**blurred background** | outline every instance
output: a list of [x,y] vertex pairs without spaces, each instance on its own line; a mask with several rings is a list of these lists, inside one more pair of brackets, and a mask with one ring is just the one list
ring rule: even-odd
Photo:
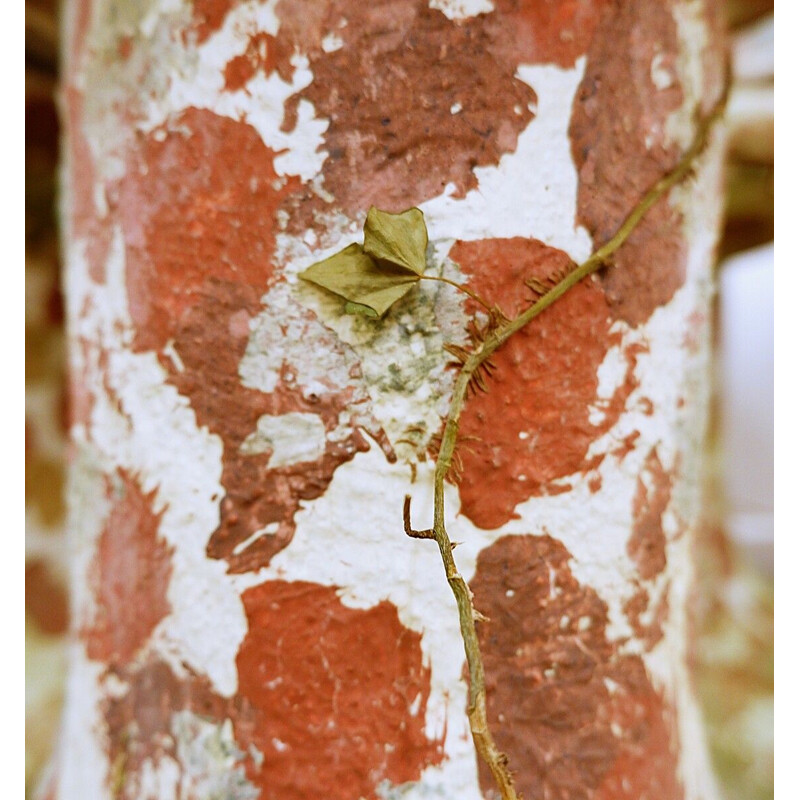
[[[730,136],[726,175],[726,220],[719,250],[715,353],[715,393],[709,434],[705,521],[698,546],[699,581],[694,622],[698,633],[692,667],[708,725],[711,749],[726,800],[766,800],[773,797],[773,255],[773,1],[727,0],[735,81],[728,113]],[[44,776],[57,731],[62,700],[68,611],[65,527],[66,372],[56,205],[59,149],[58,88],[59,54],[58,0],[31,0],[25,3],[26,245],[26,797],[31,799]]]

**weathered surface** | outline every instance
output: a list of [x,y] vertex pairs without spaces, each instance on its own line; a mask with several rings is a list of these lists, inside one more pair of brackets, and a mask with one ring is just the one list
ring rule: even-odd
[[[462,512],[481,528],[497,528],[514,517],[516,505],[532,496],[569,491],[570,483],[558,480],[598,465],[598,458],[587,459],[588,447],[617,421],[635,384],[635,346],[628,347],[626,377],[604,403],[600,421],[591,418],[590,407],[598,396],[598,370],[609,348],[621,339],[610,330],[612,323],[603,291],[596,281],[586,281],[546,312],[537,323],[524,330],[493,358],[496,369],[490,392],[477,394],[469,403],[461,421],[463,476],[459,484]],[[520,313],[534,297],[524,282],[530,279],[546,280],[563,274],[571,263],[568,255],[529,238],[456,243],[449,256],[460,265],[471,286],[484,296],[491,296],[509,317]]]
[[[533,300],[524,280],[552,278],[604,239],[686,144],[700,87],[714,85],[719,54],[704,41],[706,4],[412,0],[372,3],[205,0],[188,3],[94,1],[71,8],[66,98],[68,141],[66,223],[72,380],[74,601],[82,629],[74,650],[57,796],[144,798],[403,798],[491,796],[470,741],[457,617],[434,549],[402,537],[402,495],[414,493],[414,524],[426,527],[433,449],[455,377],[444,343],[468,344],[467,324],[484,317],[450,287],[423,281],[379,321],[346,316],[338,299],[296,278],[305,268],[356,240],[369,204],[395,211],[420,204],[430,228],[429,270],[477,289],[512,315]],[[713,798],[684,661],[691,528],[698,508],[694,482],[703,418],[709,256],[717,207],[715,150],[698,168],[699,180],[663,201],[603,275],[582,283],[499,351],[489,392],[470,398],[461,422],[462,483],[447,490],[457,559],[483,613],[492,724],[527,795],[600,799]]]
[[[587,54],[586,72],[578,93],[570,130],[573,152],[580,179],[577,208],[577,221],[589,229],[597,246],[608,240],[643,193],[678,160],[680,147],[670,140],[667,124],[670,114],[680,107],[684,96],[677,71],[680,48],[673,8],[677,4],[660,0],[628,1],[610,5],[599,26]],[[614,315],[635,326],[645,321],[656,308],[669,301],[685,280],[686,246],[681,227],[681,215],[666,198],[660,201],[617,254],[602,280]]]
[[[481,553],[472,585],[477,606],[490,618],[492,624],[481,624],[479,633],[485,658],[491,724],[497,731],[498,744],[520,768],[518,789],[529,797],[610,798],[624,800],[651,797],[666,800],[685,797],[677,775],[677,757],[670,720],[674,713],[651,685],[641,658],[625,654],[606,637],[607,608],[595,592],[576,581],[569,568],[570,555],[563,545],[548,536],[506,536]],[[482,783],[487,791],[491,786],[490,776],[482,771]]]
[[112,505],[98,542],[96,556],[90,578],[96,601],[96,610],[84,633],[90,658],[116,666],[123,665],[132,660],[146,643],[157,625],[170,611],[167,593],[172,568],[170,548],[159,535],[160,514],[152,508],[156,492],[144,494],[134,477],[120,470],[116,482],[108,481],[107,492],[112,498]]

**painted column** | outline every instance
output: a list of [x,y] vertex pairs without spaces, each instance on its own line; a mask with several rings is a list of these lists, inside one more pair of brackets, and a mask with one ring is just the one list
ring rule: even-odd
[[[64,104],[67,132],[63,198],[72,392],[70,505],[74,630],[61,749],[52,786],[58,798],[261,798],[265,800],[492,797],[492,781],[478,765],[467,725],[463,651],[454,603],[435,546],[403,536],[402,497],[413,494],[413,525],[430,526],[433,458],[455,375],[443,345],[467,343],[466,325],[477,312],[448,285],[422,281],[380,321],[345,315],[339,299],[296,277],[307,267],[359,238],[367,209],[423,209],[429,227],[428,270],[472,287],[513,314],[532,300],[525,279],[544,279],[603,244],[650,185],[673,166],[693,136],[696,110],[713,104],[722,83],[720,22],[711,0],[458,1],[250,0],[76,0],[68,5]],[[460,480],[447,487],[448,523],[460,569],[474,591],[487,674],[490,724],[526,798],[712,800],[715,796],[687,666],[698,475],[706,412],[710,268],[720,209],[720,141],[716,140],[691,178],[657,205],[604,272],[578,286],[499,351],[489,392],[471,398],[461,419]]]

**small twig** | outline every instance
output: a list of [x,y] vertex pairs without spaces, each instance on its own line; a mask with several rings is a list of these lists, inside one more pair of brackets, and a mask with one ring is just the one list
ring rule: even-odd
[[[453,546],[445,527],[444,496],[444,482],[453,462],[460,416],[473,380],[492,354],[514,334],[534,319],[574,286],[606,264],[610,256],[622,246],[651,207],[692,171],[696,157],[706,148],[713,125],[723,112],[727,97],[727,89],[709,114],[698,122],[698,128],[693,141],[674,169],[654,184],[622,223],[614,236],[589,257],[583,264],[574,266],[551,288],[538,281],[531,287],[540,298],[514,319],[498,324],[469,354],[459,347],[454,354],[462,365],[456,380],[436,463],[434,481],[434,522],[432,530],[414,531],[410,525],[410,497],[406,495],[404,507],[404,525],[406,534],[415,538],[435,539],[439,548],[447,580],[456,599],[469,674],[469,697],[467,713],[476,750],[489,767],[503,800],[521,800],[515,789],[507,758],[497,747],[488,726],[484,669],[475,624],[481,617],[472,604],[472,594],[466,582],[458,571],[452,555]],[[450,283],[471,296],[492,312],[490,305],[465,287],[446,279],[422,276]]]
[[431,280],[445,283],[461,291],[480,304],[491,314],[496,310],[476,292],[467,286],[441,276],[429,275],[421,275],[419,279],[427,280]]
[[420,530],[416,530],[411,527],[410,517],[411,495],[406,495],[404,499],[403,513],[404,529],[406,535],[412,538],[425,539],[433,539],[435,538],[433,529]]

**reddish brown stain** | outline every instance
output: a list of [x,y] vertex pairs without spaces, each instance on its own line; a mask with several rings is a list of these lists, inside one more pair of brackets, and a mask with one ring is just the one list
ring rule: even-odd
[[[681,105],[683,98],[675,67],[679,50],[671,3],[660,0],[619,0],[609,5],[593,37],[589,49],[585,76],[576,95],[570,129],[573,156],[579,172],[577,221],[589,230],[597,247],[608,240],[648,189],[677,163],[679,149],[665,138],[665,126],[669,115]],[[613,263],[601,277],[614,316],[636,326],[647,320],[655,309],[669,301],[685,280],[686,246],[681,229],[682,217],[665,198],[654,206],[613,259]],[[655,57],[660,58],[660,69],[672,75],[672,85],[657,90],[650,73]]]
[[156,761],[165,756],[176,757],[176,744],[171,731],[173,714],[182,711],[189,711],[217,722],[224,720],[230,711],[230,702],[214,692],[208,679],[188,670],[184,677],[178,678],[168,664],[161,661],[151,660],[140,666],[133,664],[111,669],[110,673],[127,684],[126,692],[105,699],[103,712],[107,735],[110,771],[124,767],[126,797],[135,797],[141,777],[140,771],[144,762],[149,759]]
[[422,663],[420,635],[400,625],[395,607],[385,601],[367,610],[345,608],[339,600],[335,588],[306,583],[269,582],[248,590],[242,596],[250,628],[237,657],[240,692],[252,713],[252,722],[235,722],[238,739],[255,745],[266,756],[260,768],[251,770],[251,778],[262,790],[262,800],[304,800],[323,791],[330,800],[350,800],[357,797],[376,798],[376,786],[383,781],[397,784],[418,779],[423,768],[442,760],[441,743],[429,741],[425,734],[425,713],[430,687],[430,672]]
[[[464,468],[459,488],[462,512],[481,528],[497,528],[514,517],[517,504],[531,497],[566,490],[553,482],[578,471],[596,468],[603,456],[587,462],[586,455],[590,444],[617,420],[634,385],[635,351],[628,352],[628,375],[604,409],[605,418],[599,426],[589,423],[590,406],[597,400],[597,371],[607,351],[619,338],[610,332],[611,319],[603,291],[596,281],[586,279],[510,340],[493,357],[496,369],[487,394],[479,392],[469,400],[461,417],[459,454]],[[530,278],[543,279],[568,267],[569,256],[536,240],[517,238],[456,243],[449,254],[465,271],[471,287],[498,304],[509,315],[518,313],[534,298],[523,282]]]
[[69,46],[69,73],[75,73],[79,67],[80,59],[85,45],[94,6],[93,0],[80,0],[72,5],[73,11],[71,36]]
[[497,0],[494,4],[497,12],[486,19],[489,24],[497,24],[502,31],[501,45],[507,56],[521,63],[552,63],[564,67],[572,67],[577,59],[587,51],[602,11],[611,0]]
[[156,513],[153,508],[156,491],[145,494],[134,476],[123,470],[118,470],[116,484],[109,481],[108,489],[112,494],[112,506],[102,531],[90,579],[96,602],[96,612],[84,631],[89,658],[111,664],[124,664],[132,659],[146,642],[157,625],[171,611],[167,595],[172,569],[171,558],[172,550],[159,535],[159,525],[163,511]]
[[[324,136],[324,149],[329,154],[322,167],[325,190],[334,196],[334,205],[352,216],[375,204],[387,210],[400,210],[442,193],[448,183],[453,183],[458,197],[477,185],[474,167],[497,164],[504,153],[515,151],[518,136],[532,118],[536,92],[515,77],[518,62],[506,52],[503,27],[488,22],[485,16],[454,22],[421,0],[361,4],[337,0],[324,5],[313,0],[281,2],[276,10],[282,22],[278,36],[288,57],[295,46],[308,56],[314,81],[288,101],[285,128],[293,128],[299,100],[311,101],[318,116],[330,121]],[[294,226],[314,225],[313,212],[326,206],[310,189],[291,200]],[[341,38],[344,46],[332,52],[324,52],[321,41],[330,32]],[[278,63],[278,71],[287,71],[285,60]]]
[[[442,760],[441,742],[428,740],[424,732],[431,673],[422,663],[420,635],[401,626],[395,608],[386,601],[368,610],[346,608],[338,598],[336,588],[307,583],[269,582],[245,591],[243,598],[249,629],[237,656],[239,683],[237,696],[226,700],[215,693],[206,678],[190,672],[179,678],[166,663],[153,661],[116,670],[117,676],[128,684],[127,692],[107,699],[104,712],[111,764],[124,762],[128,786],[137,787],[144,760],[176,755],[171,730],[173,714],[184,709],[218,723],[230,718],[248,777],[261,791],[261,800],[304,800],[321,792],[330,800],[377,799],[376,786],[384,781],[396,784],[418,779],[424,767]],[[264,756],[254,755],[254,747]]]
[[[684,795],[678,777],[670,709],[652,685],[639,656],[621,655],[606,635],[607,607],[594,591],[576,581],[569,568],[570,554],[562,544],[549,536],[505,536],[480,553],[472,585],[476,607],[491,620],[478,625],[487,678],[489,722],[500,748],[508,754],[518,790],[527,797],[545,797],[563,800],[681,800]],[[479,772],[484,792],[494,786],[482,764]]]
[[[246,437],[255,431],[259,416],[299,412],[317,414],[329,433],[339,425],[339,414],[348,410],[353,397],[350,391],[308,397],[287,377],[292,368],[288,363],[274,392],[268,394],[242,385],[238,369],[249,338],[248,320],[259,310],[259,293],[251,287],[222,280],[208,280],[197,303],[184,313],[179,329],[175,331],[175,348],[184,367],[179,371],[166,355],[161,359],[178,391],[189,399],[200,424],[221,437],[224,446],[222,484],[226,493],[220,502],[220,524],[209,541],[207,551],[212,558],[226,558],[233,572],[259,569],[290,542],[294,532],[293,516],[303,500],[315,499],[324,493],[337,467],[369,447],[365,439],[357,430],[345,437],[327,441],[324,454],[319,460],[270,469],[270,452],[252,455],[239,452]],[[242,552],[236,547],[270,523],[277,523],[278,531],[259,537]]]
[[[75,342],[75,350],[79,351],[83,366],[80,370],[73,366],[67,371],[66,402],[66,420],[68,430],[71,426],[80,424],[85,426],[87,430],[90,428],[91,418],[96,399],[90,387],[91,375],[90,359],[93,353],[93,344],[83,337],[77,336]],[[87,299],[80,314],[88,311],[90,304]]]
[[[662,572],[666,565],[666,538],[662,525],[662,517],[670,502],[673,478],[673,473],[664,469],[654,447],[648,455],[642,473],[638,479],[632,510],[633,518],[633,529],[627,544],[628,555],[636,563],[641,579],[648,580]],[[644,481],[645,473],[651,486]]]
[[130,57],[133,51],[133,36],[126,35],[119,37],[117,44],[117,51],[119,56],[123,61],[127,61]]
[[[137,350],[161,349],[174,334],[187,310],[202,298],[210,279],[224,280],[255,288],[262,294],[273,274],[272,256],[275,238],[274,215],[283,195],[292,187],[273,170],[273,155],[250,125],[189,107],[165,127],[140,138],[129,159],[126,174],[119,188],[119,211],[125,235],[127,288]],[[220,328],[228,322],[219,320]]]
[[193,22],[192,29],[196,36],[196,43],[200,44],[207,40],[210,36],[221,28],[228,13],[239,4],[242,0],[193,0]]
[[669,613],[669,584],[663,590],[654,608],[649,622],[644,622],[643,617],[650,607],[651,596],[649,591],[643,587],[639,587],[635,593],[624,603],[623,610],[637,638],[643,642],[646,651],[650,651],[664,636],[663,627]]
[[56,575],[44,560],[38,559],[27,562],[25,566],[25,612],[31,617],[42,632],[49,634],[62,634],[66,632],[69,622],[67,593],[63,579]]
[[235,91],[241,88],[260,71],[268,74],[277,66],[280,43],[275,37],[265,33],[258,33],[250,38],[245,52],[229,61],[224,72],[226,90]]
[[622,438],[617,447],[612,451],[612,455],[616,456],[620,462],[628,455],[635,450],[637,440],[640,438],[641,434],[637,429]]

